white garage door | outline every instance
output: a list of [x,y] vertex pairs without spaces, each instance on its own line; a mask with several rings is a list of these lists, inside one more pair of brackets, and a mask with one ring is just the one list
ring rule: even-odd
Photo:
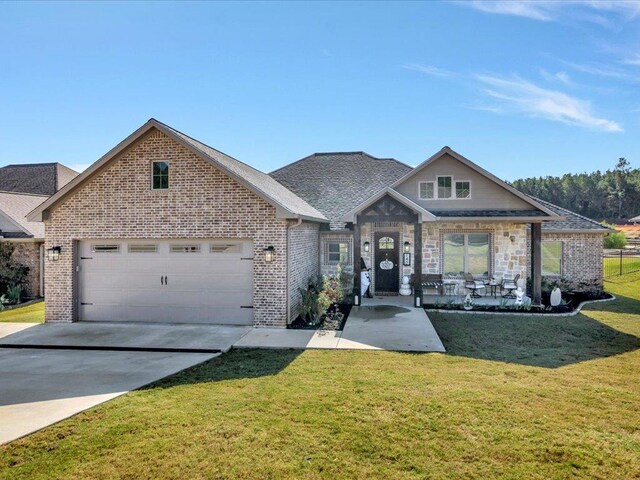
[[251,325],[253,321],[253,247],[251,241],[222,239],[202,240],[100,240],[82,240],[79,245],[79,319],[85,321],[108,321],[190,323],[213,323]]

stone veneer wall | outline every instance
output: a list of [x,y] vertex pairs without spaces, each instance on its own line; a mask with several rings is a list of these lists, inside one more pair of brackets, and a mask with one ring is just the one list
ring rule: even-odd
[[319,223],[304,222],[299,225],[293,223],[289,230],[289,321],[293,321],[300,313],[301,301],[299,290],[301,288],[307,288],[309,279],[314,278],[320,273],[319,262],[320,255],[319,250]]
[[[63,248],[58,262],[47,262],[45,273],[46,304],[45,316],[46,322],[68,322],[73,320],[73,260],[72,245],[74,239],[95,238],[167,239],[172,238],[244,238],[253,240],[254,252],[254,321],[256,326],[287,326],[287,221],[276,218],[275,208],[210,164],[157,130],[152,130],[127,149],[50,212],[50,217],[45,223],[46,249],[57,244]],[[170,164],[170,188],[166,190],[151,190],[151,160],[168,160]],[[263,249],[272,244],[277,252],[273,263],[265,263]]]
[[[542,236],[542,241],[563,241],[562,260],[562,271],[561,278],[574,282],[579,282],[583,281],[588,282],[594,281],[601,286],[603,285],[603,233],[563,233],[545,232],[543,229]],[[530,248],[530,232],[527,230],[527,252]],[[527,268],[527,274],[530,275],[531,269],[530,259],[528,259]]]
[[[490,233],[491,255],[490,263],[492,270],[491,275],[502,278],[512,279],[518,274],[524,276],[526,272],[528,251],[526,239],[528,224],[477,222],[435,222],[433,223],[423,223],[423,274],[442,274],[441,268],[442,258],[441,238],[443,233],[463,233],[486,232]],[[513,242],[510,237],[514,237]]]
[[11,258],[17,262],[29,267],[26,286],[23,293],[25,297],[32,298],[41,296],[40,287],[40,272],[41,268],[40,257],[40,248],[43,242],[13,242],[15,248]]

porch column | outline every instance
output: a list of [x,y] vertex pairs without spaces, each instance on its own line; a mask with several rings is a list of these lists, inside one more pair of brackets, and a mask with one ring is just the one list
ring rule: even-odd
[[532,290],[532,305],[537,306],[541,305],[542,263],[541,249],[542,229],[541,223],[531,223],[531,268]]
[[360,260],[361,256],[361,240],[360,223],[353,223],[353,265],[354,279],[353,298],[354,306],[358,306],[361,305],[361,294],[360,290],[361,268]]
[[422,295],[422,224],[417,221],[414,224],[414,306],[418,308],[422,307],[423,302]]

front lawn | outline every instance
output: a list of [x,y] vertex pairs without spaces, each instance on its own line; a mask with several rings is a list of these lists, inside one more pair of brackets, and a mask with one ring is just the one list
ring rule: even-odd
[[419,479],[424,478],[517,479],[580,478],[623,479],[640,478],[640,273],[607,284],[618,301],[593,305],[577,317],[473,317],[450,314],[433,315],[436,327],[442,335],[449,354],[413,354],[369,351],[306,351],[238,350],[103,405],[0,448],[0,479],[212,478],[350,478]]
[[40,301],[26,306],[11,309],[0,312],[0,322],[34,323],[44,323],[44,301]]

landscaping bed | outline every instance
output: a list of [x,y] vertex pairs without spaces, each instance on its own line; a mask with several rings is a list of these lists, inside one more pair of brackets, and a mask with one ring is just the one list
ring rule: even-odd
[[[315,330],[334,330],[339,331],[343,330],[345,324],[351,310],[352,304],[342,303],[331,306],[321,321],[315,324],[311,324],[299,315],[287,328],[292,329]],[[334,314],[341,314],[341,316]]]

